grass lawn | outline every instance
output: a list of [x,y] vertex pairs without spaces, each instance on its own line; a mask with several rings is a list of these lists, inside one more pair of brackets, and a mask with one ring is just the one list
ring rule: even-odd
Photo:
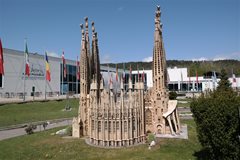
[[66,111],[62,111],[67,103],[67,100],[57,101],[37,102],[32,102],[20,104],[11,104],[1,105],[0,108],[0,127],[4,127],[5,126],[32,122],[41,121],[54,119],[63,118],[76,116],[78,111],[79,101],[78,99],[69,99],[69,103],[72,108],[72,110],[67,112]]
[[45,131],[40,133],[36,133],[32,135],[27,135],[19,137],[6,140],[0,141],[0,160],[12,160],[17,159],[32,160],[36,159],[41,160],[45,159],[64,160],[69,160],[73,159],[80,160],[142,160],[155,160],[159,159],[168,160],[184,160],[197,159],[194,155],[195,151],[199,151],[201,148],[196,136],[196,128],[195,124],[193,120],[185,120],[181,123],[187,123],[188,127],[189,135],[189,140],[171,139],[160,139],[156,146],[155,146],[150,150],[148,150],[148,145],[146,144],[133,147],[117,149],[108,149],[93,147],[85,144],[84,139],[68,139],[62,138],[56,135],[53,136],[49,134],[58,130],[56,129]]
[[189,108],[190,106],[190,102],[186,103],[179,103],[178,101],[177,107],[184,107]]
[[[190,107],[190,103],[192,102],[192,99],[187,98],[185,99],[178,99],[178,103],[177,106],[180,107],[186,107],[186,108]],[[181,103],[181,101],[184,101],[186,103]]]

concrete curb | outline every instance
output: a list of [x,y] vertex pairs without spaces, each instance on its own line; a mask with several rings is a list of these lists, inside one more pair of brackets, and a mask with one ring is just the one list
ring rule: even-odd
[[72,117],[68,118],[56,119],[49,120],[39,121],[26,123],[22,124],[12,125],[4,127],[0,127],[0,131],[9,130],[20,128],[24,128],[28,126],[29,124],[40,125],[44,123],[45,122],[49,122],[49,124],[60,122],[67,120],[71,120],[74,118]]

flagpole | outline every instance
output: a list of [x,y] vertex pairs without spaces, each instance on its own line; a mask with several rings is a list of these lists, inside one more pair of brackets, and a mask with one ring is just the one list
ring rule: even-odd
[[[47,76],[46,78],[47,75],[46,70],[45,73],[45,99],[46,101],[46,97],[47,83],[47,79],[46,81]],[[46,51],[45,53],[45,71],[46,69],[47,66],[46,65]]]
[[23,101],[25,101],[25,86],[26,72],[26,52],[25,54],[26,50],[26,39],[25,37],[24,44],[24,49],[25,47],[24,56],[24,82],[23,89],[24,87],[23,96]]
[[[64,74],[64,63],[63,63],[63,58],[62,58],[62,95],[63,95],[63,77],[65,77],[63,75]],[[62,53],[63,54],[63,53]],[[62,56],[63,56],[63,55]]]

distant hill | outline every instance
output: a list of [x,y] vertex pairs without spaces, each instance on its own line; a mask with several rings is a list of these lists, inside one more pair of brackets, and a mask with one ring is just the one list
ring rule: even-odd
[[[188,68],[188,71],[190,68],[190,74],[191,76],[195,76],[197,70],[199,76],[202,76],[204,72],[205,73],[209,71],[214,71],[219,72],[224,68],[227,72],[230,78],[232,75],[232,71],[236,76],[240,76],[240,61],[238,60],[228,60],[208,61],[196,61],[176,60],[167,60],[167,67],[171,67],[172,68],[176,66],[176,67],[180,68],[184,67]],[[131,63],[132,69],[133,70],[137,70],[137,64],[139,68],[139,70],[142,70],[143,68],[146,70],[152,69],[152,62],[126,62],[125,65],[126,70],[130,70],[129,69]],[[105,66],[109,65],[110,67],[114,67],[117,65],[113,63],[108,63],[110,64],[101,64]],[[122,69],[123,67],[123,63],[117,63],[118,67],[118,68]]]

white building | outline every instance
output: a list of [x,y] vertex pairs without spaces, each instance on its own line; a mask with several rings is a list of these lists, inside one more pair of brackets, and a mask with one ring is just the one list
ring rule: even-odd
[[[55,95],[64,94],[68,92],[72,94],[79,93],[80,89],[79,80],[78,81],[76,75],[77,70],[76,61],[66,59],[67,73],[66,78],[62,78],[62,58],[58,57],[54,57],[48,56],[48,60],[50,65],[51,79],[50,83],[45,81],[45,60],[44,56],[37,53],[29,53],[30,73],[30,77],[26,76],[25,83],[25,95],[29,96],[33,95],[33,90],[36,96],[45,96],[45,82],[47,86],[46,89],[47,96],[51,96]],[[5,49],[4,47],[3,51],[5,75],[0,75],[0,97],[4,97],[8,98],[15,97],[23,97],[24,87],[24,52],[10,49]],[[105,85],[109,84],[108,83],[109,77],[108,75],[112,75],[112,77],[116,77],[116,69],[103,66],[101,66],[101,72],[105,80],[106,80]],[[119,73],[123,72],[120,68]],[[114,83],[116,78],[113,78]]]
[[[172,68],[167,68],[168,74],[168,87],[170,91],[199,91],[199,92],[207,90],[212,90],[218,86],[218,83],[220,80],[217,72],[216,74],[216,78],[214,78],[214,72],[209,72],[204,76],[197,76],[189,77],[187,68],[179,68],[176,67]],[[152,70],[144,70],[144,71],[146,78],[145,77],[147,87],[152,87]],[[240,88],[240,77],[236,78],[234,82],[233,77],[230,77],[229,80],[232,85],[233,88]],[[143,72],[143,70],[139,70],[139,71],[133,71],[132,73],[136,75],[139,72],[140,76]]]

